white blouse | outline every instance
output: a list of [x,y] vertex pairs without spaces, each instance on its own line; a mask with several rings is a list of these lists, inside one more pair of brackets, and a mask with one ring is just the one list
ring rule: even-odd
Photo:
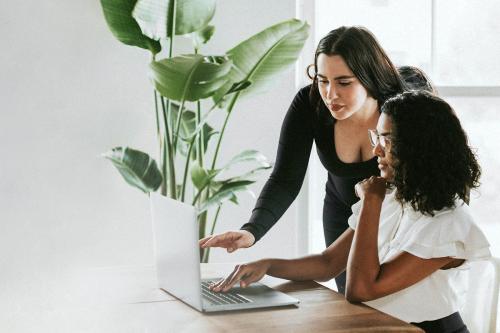
[[[485,236],[474,222],[468,206],[461,200],[456,200],[456,208],[446,208],[435,213],[433,217],[425,215],[416,211],[409,205],[402,206],[395,198],[395,190],[390,190],[383,201],[379,225],[378,242],[378,248],[379,260],[381,264],[389,261],[402,252],[406,252],[425,259],[440,257],[448,257],[466,259],[466,262],[459,267],[445,270],[439,270],[413,285],[397,292],[365,303],[374,308],[407,322],[419,322],[443,318],[457,311],[463,307],[467,285],[467,274],[468,266],[467,261],[480,260],[490,257],[489,244]],[[352,206],[353,213],[348,221],[350,227],[356,230],[361,206],[361,201]]]

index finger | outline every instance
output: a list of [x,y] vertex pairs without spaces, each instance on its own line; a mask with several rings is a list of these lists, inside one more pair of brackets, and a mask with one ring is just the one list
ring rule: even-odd
[[224,234],[213,236],[208,239],[202,246],[203,247],[218,247],[216,246],[224,247],[223,244],[224,240],[225,242],[229,236],[227,233],[224,233]]
[[236,274],[239,269],[239,265],[236,265],[232,272],[225,278],[223,278],[212,285],[210,289],[216,292],[221,292],[228,281],[230,281],[232,277]]
[[200,248],[202,246],[209,240],[214,236],[211,235],[206,237],[205,237],[199,240],[199,244]]
[[240,281],[244,278],[247,277],[247,273],[248,269],[247,269],[246,265],[239,265],[238,269],[234,275],[232,277],[230,276],[226,279],[227,281],[223,284],[222,289],[225,292],[232,288],[236,283]]

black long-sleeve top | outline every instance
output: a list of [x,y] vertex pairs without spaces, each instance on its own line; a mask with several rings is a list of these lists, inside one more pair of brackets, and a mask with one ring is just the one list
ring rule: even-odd
[[345,230],[347,226],[347,218],[352,214],[351,207],[358,200],[354,192],[354,185],[361,180],[380,173],[377,167],[376,157],[367,161],[355,163],[344,163],[337,156],[334,139],[334,119],[326,107],[321,107],[317,109],[311,105],[309,97],[310,85],[299,90],[289,108],[282,125],[275,164],[272,172],[261,192],[248,223],[244,224],[241,229],[251,232],[257,241],[278,221],[294,200],[298,194],[303,182],[307,168],[313,141],[314,140],[320,160],[328,172],[323,215],[324,229],[340,229]]

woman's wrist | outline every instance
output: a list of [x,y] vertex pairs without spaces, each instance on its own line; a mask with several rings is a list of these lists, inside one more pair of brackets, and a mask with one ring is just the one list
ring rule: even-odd
[[385,196],[381,196],[375,193],[366,193],[362,200],[362,204],[365,206],[381,206]]
[[271,267],[272,265],[272,259],[262,259],[260,260],[257,261],[266,269],[267,272]]
[[263,268],[264,272],[264,274],[267,274],[272,276],[271,271],[273,267],[273,259],[269,259],[269,258],[267,259],[262,259],[257,261],[258,264]]
[[243,230],[245,229],[241,230],[240,231],[245,234],[247,239],[249,243],[249,246],[247,247],[253,246],[255,243],[256,239],[253,233],[247,230]]

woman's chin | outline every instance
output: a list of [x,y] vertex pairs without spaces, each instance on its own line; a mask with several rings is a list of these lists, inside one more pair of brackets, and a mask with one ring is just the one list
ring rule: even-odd
[[387,182],[394,182],[392,181],[394,180],[393,173],[387,170],[382,169],[380,172],[380,177],[384,178]]

